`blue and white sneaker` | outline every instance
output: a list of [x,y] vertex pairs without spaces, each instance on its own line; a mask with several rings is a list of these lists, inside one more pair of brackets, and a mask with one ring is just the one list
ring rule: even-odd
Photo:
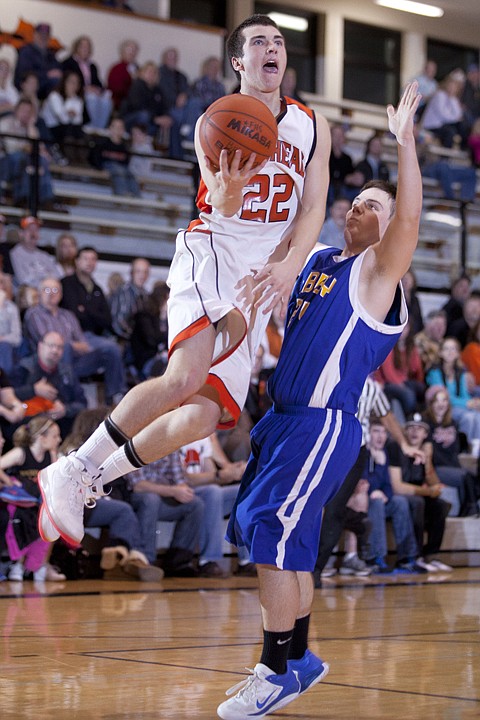
[[287,667],[294,671],[297,676],[300,683],[300,694],[304,692],[314,685],[321,681],[329,673],[329,665],[307,649],[302,659],[288,660]]
[[261,718],[283,707],[298,697],[301,691],[300,683],[295,672],[287,666],[287,673],[279,675],[275,674],[264,664],[258,662],[248,678],[235,685],[226,692],[227,696],[239,690],[235,696],[222,703],[217,709],[218,716],[224,720],[244,720],[248,718]]

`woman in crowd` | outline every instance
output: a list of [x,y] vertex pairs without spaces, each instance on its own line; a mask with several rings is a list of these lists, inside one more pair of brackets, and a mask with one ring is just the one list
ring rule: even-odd
[[430,369],[426,376],[427,386],[441,385],[447,389],[452,409],[452,417],[458,424],[459,430],[465,434],[469,442],[480,438],[480,398],[473,398],[468,389],[467,374],[460,359],[460,344],[456,338],[448,337],[442,341],[439,354],[440,358],[440,364]]
[[430,387],[426,394],[426,409],[424,418],[430,428],[430,434],[429,438],[433,448],[433,464],[440,480],[445,485],[457,489],[459,501],[459,512],[451,513],[463,516],[477,515],[475,483],[474,477],[460,465],[459,453],[468,449],[465,436],[459,432],[457,424],[452,417],[452,410],[447,389],[440,385]]
[[75,274],[75,261],[78,251],[78,247],[76,239],[71,233],[63,233],[58,236],[56,243],[56,260],[62,277]]
[[[41,116],[57,144],[65,153],[65,144],[72,139],[77,142],[83,140],[84,136],[82,127],[84,123],[84,107],[83,92],[79,75],[73,71],[67,71],[63,77],[60,83],[55,90],[51,91],[45,100],[41,110]],[[78,160],[78,154],[70,150],[66,156],[73,160]]]
[[[0,458],[0,468],[17,479],[27,494],[40,501],[40,492],[36,478],[39,471],[57,459],[57,450],[61,439],[58,425],[52,420],[43,416],[36,416],[28,424],[18,427],[13,436],[14,448]],[[38,531],[38,504],[28,507],[19,507],[13,504],[7,504],[3,511],[9,513],[5,538],[9,556],[13,563],[10,568],[8,578],[14,581],[23,581],[25,571],[33,572],[34,581],[61,581],[67,578],[46,562],[50,554],[51,544],[40,539]]]
[[85,107],[87,116],[86,121],[93,128],[102,129],[107,127],[112,110],[112,92],[103,88],[96,64],[92,62],[93,48],[92,42],[89,36],[83,35],[75,39],[72,45],[71,55],[62,62],[62,66],[64,73],[72,71],[77,73],[80,79],[80,86],[84,93]]

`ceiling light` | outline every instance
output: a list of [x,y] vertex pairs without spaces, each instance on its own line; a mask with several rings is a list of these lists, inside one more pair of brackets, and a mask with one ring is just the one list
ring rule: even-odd
[[269,17],[280,27],[282,27],[293,30],[301,32],[305,32],[308,28],[308,20],[304,18],[287,14],[275,12],[270,12],[272,13],[268,13]]
[[436,6],[430,5],[423,3],[414,2],[411,0],[373,0],[378,5],[393,9],[403,11],[430,17],[442,17],[444,14],[444,10]]

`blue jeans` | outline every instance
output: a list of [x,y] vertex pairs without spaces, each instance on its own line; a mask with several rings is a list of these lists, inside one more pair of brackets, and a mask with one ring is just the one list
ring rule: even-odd
[[137,550],[145,554],[139,523],[136,515],[132,507],[129,503],[119,500],[107,497],[103,497],[98,499],[95,506],[90,512],[85,524],[86,527],[104,527],[108,528],[110,538],[122,541],[128,548]]
[[129,169],[128,166],[117,162],[109,161],[103,163],[103,168],[110,173],[114,194],[119,195],[130,195],[138,198],[141,194],[139,186],[133,174]]
[[442,188],[443,195],[448,199],[455,199],[455,193],[451,184],[460,183],[460,199],[466,201],[471,201],[475,198],[476,182],[476,172],[474,167],[466,167],[451,165],[445,160],[438,160],[440,161],[429,163],[422,167],[422,175],[428,178],[432,178],[438,181]]
[[125,370],[121,350],[116,341],[109,338],[98,336],[87,331],[84,336],[93,350],[83,355],[76,355],[69,344],[65,345],[64,360],[73,364],[75,371],[80,379],[85,378],[100,371],[105,371],[105,392],[107,404],[110,404],[116,395],[122,395],[126,393],[127,389]]
[[[220,485],[212,484],[196,487],[195,492],[202,499],[205,510],[203,521],[200,530],[200,563],[215,562],[221,560],[223,556],[224,518],[230,514],[238,493],[239,483],[229,485]],[[238,548],[238,558],[240,562],[249,560],[249,554],[245,546]]]
[[0,341],[0,368],[6,372],[4,373],[8,375],[12,372],[14,365],[15,349],[13,345],[8,342]]
[[[8,179],[13,183],[13,199],[15,203],[29,199],[31,192],[31,175],[26,169],[32,167],[30,154],[20,151],[7,155],[7,171]],[[44,203],[52,201],[54,197],[51,175],[49,169],[48,163],[44,157],[39,157],[39,202]]]
[[193,554],[197,548],[200,528],[203,522],[204,508],[202,500],[198,497],[187,503],[180,503],[171,498],[165,498],[153,493],[134,492],[131,497],[131,503],[138,518],[145,554],[150,562],[154,562],[156,558],[156,527],[157,521],[172,521],[176,523],[171,547],[189,551]]
[[370,554],[372,559],[378,557],[384,558],[387,554],[386,519],[391,517],[397,549],[397,557],[399,561],[417,557],[417,545],[407,496],[394,495],[386,504],[380,499],[369,499],[368,517],[372,524],[370,535]]
[[112,101],[110,93],[103,91],[98,95],[95,93],[89,92],[85,93],[85,102],[87,111],[90,121],[89,123],[92,127],[101,129],[107,127],[112,110]]

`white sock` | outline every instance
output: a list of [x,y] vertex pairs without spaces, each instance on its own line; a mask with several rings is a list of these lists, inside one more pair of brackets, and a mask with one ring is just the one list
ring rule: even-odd
[[128,473],[138,469],[144,463],[133,463],[127,456],[126,450],[128,445],[125,444],[107,457],[100,468],[102,483],[105,485]]
[[86,441],[76,450],[76,455],[80,458],[88,461],[97,468],[101,466],[108,457],[117,450],[121,446],[112,437],[108,431],[104,420],[100,425]]

